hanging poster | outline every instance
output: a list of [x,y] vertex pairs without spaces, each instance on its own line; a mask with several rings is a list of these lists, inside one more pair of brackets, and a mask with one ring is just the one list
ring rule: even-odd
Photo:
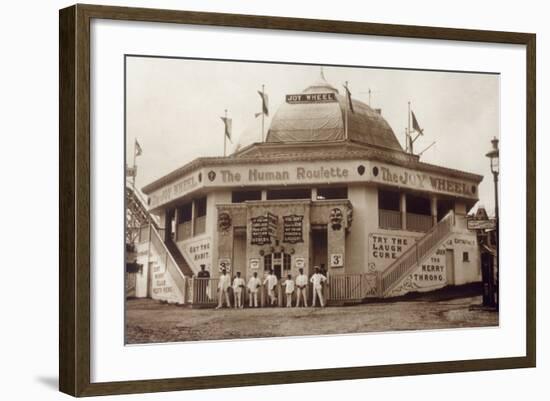
[[303,216],[293,214],[288,216],[283,216],[283,242],[293,244],[303,242]]

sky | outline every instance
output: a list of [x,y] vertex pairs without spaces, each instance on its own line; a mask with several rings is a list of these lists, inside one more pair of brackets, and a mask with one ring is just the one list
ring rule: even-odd
[[[271,119],[288,94],[299,93],[320,77],[320,66],[289,64],[137,57],[132,56],[126,59],[126,115],[127,121],[126,144],[127,162],[132,164],[135,139],[140,143],[143,153],[137,159],[138,173],[135,186],[139,188],[201,156],[222,156],[224,147],[224,126],[221,118],[226,110],[233,123],[233,144],[227,142],[228,154],[239,143],[245,145],[260,141],[261,129],[261,117],[255,118],[254,114],[261,111],[261,99],[257,92],[264,85],[269,98],[269,117],[265,121],[266,133]],[[499,137],[500,77],[494,74],[429,71],[418,71],[362,67],[324,66],[325,79],[343,94],[343,84],[347,81],[353,97],[368,104],[371,89],[371,107],[380,109],[403,147],[408,119],[408,101],[425,133],[415,142],[415,152],[420,152],[435,141],[435,145],[422,154],[420,161],[483,175],[479,190],[480,202],[491,215],[494,208],[493,180],[488,159],[485,155],[491,148],[491,138]]]

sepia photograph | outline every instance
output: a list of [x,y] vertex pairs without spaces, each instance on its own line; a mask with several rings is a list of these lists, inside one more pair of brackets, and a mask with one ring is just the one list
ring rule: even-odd
[[125,55],[125,245],[125,344],[136,344],[349,334],[414,330],[449,330],[499,326],[498,213],[499,200],[500,74],[489,71],[451,71],[402,69],[379,66],[328,65]]

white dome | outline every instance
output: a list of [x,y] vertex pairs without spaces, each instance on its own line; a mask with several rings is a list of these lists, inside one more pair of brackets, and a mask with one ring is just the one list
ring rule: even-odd
[[[233,143],[233,145],[231,149],[231,153],[234,153],[252,144],[261,142],[261,136],[262,116],[257,117],[252,119],[247,126],[239,135]],[[264,142],[270,125],[270,118],[266,117],[264,119]]]

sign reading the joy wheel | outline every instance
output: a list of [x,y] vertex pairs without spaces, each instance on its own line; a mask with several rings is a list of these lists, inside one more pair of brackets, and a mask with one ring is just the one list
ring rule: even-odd
[[343,254],[339,253],[337,254],[331,254],[330,257],[330,267],[343,267],[344,265],[344,261]]

